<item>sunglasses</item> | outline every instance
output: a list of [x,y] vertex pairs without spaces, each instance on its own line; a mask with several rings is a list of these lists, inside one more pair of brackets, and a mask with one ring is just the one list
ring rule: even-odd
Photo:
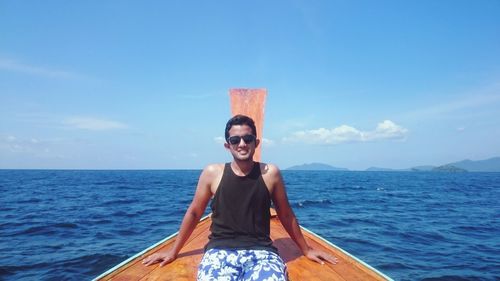
[[232,136],[227,139],[228,143],[232,144],[233,145],[239,144],[241,142],[241,138],[247,144],[254,142],[256,140],[256,136],[248,134],[249,135],[239,136]]

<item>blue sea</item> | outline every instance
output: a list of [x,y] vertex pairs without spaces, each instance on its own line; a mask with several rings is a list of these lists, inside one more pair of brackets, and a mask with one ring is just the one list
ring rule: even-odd
[[[500,173],[369,172],[303,171],[284,171],[283,176],[286,183],[290,202],[301,224],[351,253],[396,280],[500,280]],[[200,171],[196,170],[93,171],[87,170],[0,170],[0,280],[89,280],[116,264],[176,231],[193,195]]]

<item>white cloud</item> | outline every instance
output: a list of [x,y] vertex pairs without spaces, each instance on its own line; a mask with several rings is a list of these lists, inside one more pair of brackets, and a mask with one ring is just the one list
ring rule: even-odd
[[405,139],[408,130],[400,126],[389,120],[385,120],[378,124],[374,131],[362,131],[348,125],[344,125],[331,129],[322,128],[295,132],[289,137],[283,139],[284,142],[299,142],[311,144],[318,144],[329,145],[353,142],[365,142],[388,139]]
[[26,153],[31,154],[40,155],[40,153],[49,153],[48,142],[46,141],[42,141],[34,138],[28,139],[19,138],[11,135],[0,135],[0,152],[3,153],[7,152],[10,153]]
[[2,58],[0,58],[0,69],[13,72],[17,72],[32,75],[47,77],[51,78],[74,79],[82,78],[82,76],[78,74],[66,71],[57,70],[44,67],[35,66],[26,64],[20,63],[14,60]]
[[1,135],[0,138],[0,151],[4,151],[15,152],[22,151],[24,150],[22,146],[21,147],[20,142],[15,136],[9,135]]
[[263,138],[261,142],[262,142],[262,145],[266,147],[270,147],[275,145],[275,141],[271,140],[272,139]]
[[224,137],[222,137],[218,136],[220,137],[215,137],[214,140],[215,143],[220,144],[224,144],[225,142],[225,141]]
[[68,159],[68,156],[61,151],[61,146],[71,145],[72,147],[76,144],[74,140],[62,139],[52,138],[54,139],[27,138],[8,135],[0,135],[0,159],[7,160],[3,164],[0,160],[0,165],[6,168],[12,168],[12,164],[9,159],[30,159],[30,161],[37,161],[36,159],[50,160],[51,159]]
[[99,119],[91,117],[74,117],[65,119],[64,124],[68,125],[74,128],[81,129],[98,131],[118,129],[123,129],[128,127],[127,125],[120,122],[109,120]]
[[367,132],[366,135],[365,140],[370,141],[370,140],[389,139],[404,139],[408,131],[407,129],[400,126],[389,120],[384,120],[384,121],[378,124],[376,129],[375,130],[371,132]]

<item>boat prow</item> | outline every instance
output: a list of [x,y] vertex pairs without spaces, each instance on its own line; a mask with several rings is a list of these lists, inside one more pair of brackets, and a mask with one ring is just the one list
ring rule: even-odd
[[[293,281],[300,280],[392,280],[392,279],[340,248],[303,227],[303,234],[307,242],[311,247],[325,251],[337,257],[339,262],[334,265],[328,263],[322,264],[314,262],[303,256],[298,248],[283,227],[273,209],[271,209],[272,216],[271,223],[271,237],[279,251],[280,255],[287,264],[289,280]],[[141,263],[144,258],[154,253],[165,250],[171,247],[178,233],[170,236],[119,264],[94,279],[99,281],[104,280],[196,280],[197,267],[202,258],[204,246],[208,241],[209,229],[211,222],[210,216],[206,216],[201,220],[184,246],[175,261],[162,267],[158,265],[145,266]]]

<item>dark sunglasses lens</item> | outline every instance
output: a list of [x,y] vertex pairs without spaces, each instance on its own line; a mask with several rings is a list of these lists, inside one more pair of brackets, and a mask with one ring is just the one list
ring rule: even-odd
[[242,138],[246,144],[248,144],[254,141],[255,141],[256,137],[253,135],[246,135],[241,137],[239,136],[232,136],[228,138],[228,142],[233,145],[239,144],[241,141]]
[[253,135],[246,135],[242,137],[245,143],[248,144],[254,141],[255,140],[255,136]]
[[240,143],[241,139],[241,137],[239,136],[233,136],[228,138],[229,143],[233,145],[238,144]]

